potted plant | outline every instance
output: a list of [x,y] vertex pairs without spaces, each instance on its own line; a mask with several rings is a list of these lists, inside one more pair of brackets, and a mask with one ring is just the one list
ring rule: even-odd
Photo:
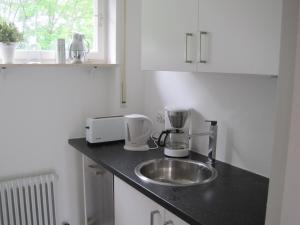
[[14,56],[16,44],[21,41],[23,40],[23,33],[19,32],[15,25],[12,23],[8,23],[0,18],[0,51],[2,54],[3,64],[8,64],[13,63]]

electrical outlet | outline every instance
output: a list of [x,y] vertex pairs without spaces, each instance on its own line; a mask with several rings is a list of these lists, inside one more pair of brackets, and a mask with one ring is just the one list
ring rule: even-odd
[[164,124],[165,122],[165,116],[164,111],[158,111],[156,115],[156,121],[161,124]]

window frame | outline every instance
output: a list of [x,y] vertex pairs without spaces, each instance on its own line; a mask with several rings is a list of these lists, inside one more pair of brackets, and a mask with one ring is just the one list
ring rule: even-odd
[[[96,42],[96,52],[92,48],[86,58],[86,61],[95,61],[101,63],[105,63],[106,59],[106,33],[107,29],[106,25],[107,23],[106,0],[93,0],[93,7],[94,11],[93,16],[94,23],[93,32],[94,37],[93,38]],[[46,63],[52,63],[56,61],[56,50],[42,50],[36,51],[20,50],[16,49],[14,58],[17,63],[27,63],[31,61],[35,61],[37,58],[41,64]],[[66,46],[66,60],[68,63],[69,55],[69,46]],[[1,60],[1,55],[0,58]]]

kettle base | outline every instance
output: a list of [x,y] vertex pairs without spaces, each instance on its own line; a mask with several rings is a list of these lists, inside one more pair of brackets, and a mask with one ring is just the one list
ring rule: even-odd
[[135,146],[125,145],[124,148],[125,150],[132,151],[148,151],[150,149],[148,145]]
[[189,149],[179,149],[173,150],[175,149],[164,148],[164,155],[171,157],[178,158],[186,157],[189,156]]

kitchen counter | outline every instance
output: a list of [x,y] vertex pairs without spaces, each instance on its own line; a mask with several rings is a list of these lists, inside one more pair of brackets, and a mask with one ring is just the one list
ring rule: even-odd
[[[146,183],[139,179],[134,172],[135,167],[140,163],[151,159],[164,157],[162,149],[143,152],[130,152],[123,149],[124,142],[117,142],[105,143],[94,145],[88,145],[83,137],[82,139],[69,139],[69,144],[85,155],[101,165],[115,175],[139,191],[179,217],[191,225],[264,225],[269,181],[267,178],[238,168],[222,162],[217,161],[215,167],[218,173],[218,177],[210,183],[187,187],[178,187],[164,186]],[[195,160],[206,162],[208,157],[192,152],[189,158]]]

